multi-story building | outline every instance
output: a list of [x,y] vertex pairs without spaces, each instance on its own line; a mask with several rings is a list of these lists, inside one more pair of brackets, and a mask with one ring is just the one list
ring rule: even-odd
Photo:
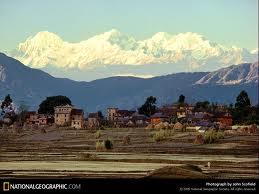
[[111,108],[107,108],[107,120],[110,121],[115,121],[116,120],[116,116],[117,114],[118,108],[114,108],[110,107]]
[[55,112],[54,116],[55,124],[59,125],[60,126],[66,126],[71,125],[71,112],[73,108],[73,106],[69,105],[65,105],[61,106],[58,106],[54,108]]
[[72,109],[71,112],[71,127],[78,129],[79,129],[83,128],[84,122],[84,113],[82,109]]
[[95,113],[89,113],[87,122],[87,126],[90,128],[95,128],[100,126],[101,124],[102,119],[103,119],[101,114],[97,112]]
[[46,125],[53,124],[54,122],[54,120],[53,115],[43,114],[39,114],[35,111],[29,111],[31,112],[27,112],[26,119],[26,123],[29,125]]

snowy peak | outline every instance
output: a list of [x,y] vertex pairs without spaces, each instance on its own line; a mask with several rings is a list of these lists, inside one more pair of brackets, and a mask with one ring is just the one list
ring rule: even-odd
[[258,77],[259,67],[258,62],[254,63],[247,63],[239,65],[235,65],[225,68],[223,68],[217,71],[212,72],[203,77],[194,84],[207,84],[226,85],[240,84],[249,83],[258,83]]
[[50,66],[57,68],[72,69],[87,70],[109,65],[127,65],[166,64],[172,64],[172,68],[176,65],[181,64],[181,71],[193,70],[202,71],[213,70],[234,64],[238,64],[248,62],[254,62],[258,60],[257,54],[248,50],[235,47],[227,47],[210,41],[201,35],[196,33],[188,32],[174,35],[164,32],[158,32],[150,38],[145,40],[136,40],[133,36],[126,35],[115,29],[108,31],[77,43],[71,43],[63,41],[58,35],[47,31],[37,33],[34,37],[30,37],[24,42],[19,44],[18,48],[10,53],[12,57],[31,67],[38,68],[42,68]]
[[23,51],[27,51],[25,50],[32,47],[35,48],[49,48],[53,47],[54,48],[63,44],[63,42],[61,38],[55,34],[47,31],[43,31],[38,33],[33,37],[29,37],[24,43],[19,44],[19,50]]

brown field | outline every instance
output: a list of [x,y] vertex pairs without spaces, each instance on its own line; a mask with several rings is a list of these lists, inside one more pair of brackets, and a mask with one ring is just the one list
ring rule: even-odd
[[[226,136],[218,142],[214,144],[208,144],[198,145],[193,143],[198,132],[173,132],[164,140],[156,143],[150,135],[157,130],[132,128],[122,129],[110,129],[102,130],[99,138],[97,139],[95,130],[78,130],[62,128],[48,128],[44,134],[39,130],[28,130],[19,134],[10,132],[0,132],[0,178],[39,178],[57,177],[68,178],[72,177],[85,178],[139,178],[143,177],[166,178],[254,178],[258,178],[258,143],[259,133]],[[96,151],[96,141],[108,139],[107,138],[111,139],[113,143],[113,149],[104,151]],[[129,145],[124,143],[125,136],[130,136],[130,141]],[[206,166],[208,162],[212,163],[210,169]]]

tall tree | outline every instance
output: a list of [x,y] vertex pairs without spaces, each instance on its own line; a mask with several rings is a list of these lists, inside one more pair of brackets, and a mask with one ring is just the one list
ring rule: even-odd
[[152,96],[151,96],[147,98],[145,102],[138,110],[139,114],[143,114],[149,117],[150,116],[154,114],[157,108],[156,105],[156,97]]
[[246,108],[251,106],[250,100],[248,95],[246,91],[242,90],[244,91],[241,91],[239,95],[238,95],[236,99],[235,108],[240,109]]
[[1,117],[5,116],[7,114],[8,112],[8,114],[12,112],[14,115],[14,109],[12,105],[12,101],[13,102],[9,93],[2,102],[1,105]]
[[38,113],[43,114],[54,114],[54,107],[64,105],[71,105],[71,101],[68,97],[64,96],[62,96],[58,95],[60,96],[55,96],[47,97],[44,101],[43,100],[39,106]]
[[185,96],[181,94],[179,97],[178,102],[180,104],[184,104],[185,102]]
[[233,119],[234,119],[234,123],[242,124],[247,123],[249,123],[251,119],[251,117],[250,117],[252,112],[250,100],[248,95],[246,91],[242,90],[238,96],[237,96],[236,100],[235,107],[232,111]]
[[12,101],[11,96],[10,98],[10,94],[6,95],[8,96],[5,96],[4,102],[3,100],[1,104],[1,109],[3,110],[11,105]]

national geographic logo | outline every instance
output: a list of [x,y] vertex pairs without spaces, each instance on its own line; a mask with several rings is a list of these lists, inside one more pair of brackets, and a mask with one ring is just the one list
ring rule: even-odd
[[9,191],[10,187],[10,186],[9,182],[3,182],[3,191]]
[[3,191],[18,190],[80,190],[81,188],[81,184],[68,184],[60,183],[56,184],[50,183],[10,183],[6,181],[7,182],[3,182]]

